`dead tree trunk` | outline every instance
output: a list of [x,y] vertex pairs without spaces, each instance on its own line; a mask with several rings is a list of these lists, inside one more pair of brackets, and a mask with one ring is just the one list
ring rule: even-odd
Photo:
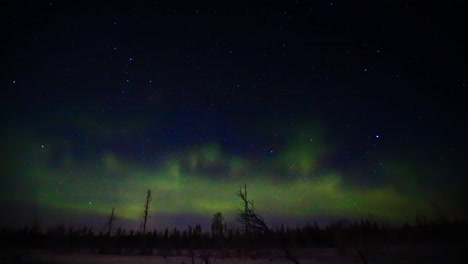
[[111,215],[110,215],[107,223],[105,224],[108,226],[108,230],[107,235],[110,236],[111,232],[112,225],[115,219],[114,214],[114,208],[112,208],[112,210]]
[[[244,208],[240,212],[238,216],[237,221],[242,224],[245,228],[246,236],[250,230],[260,232],[266,234],[270,234],[270,230],[266,224],[263,217],[255,212],[254,205],[253,201],[247,199],[247,194],[246,185],[244,185],[244,190],[240,189],[236,196],[241,197],[242,203]],[[300,264],[299,260],[288,250],[287,245],[283,249],[285,253],[285,258],[292,262],[296,264]]]
[[[246,199],[243,199],[244,203],[244,213],[247,215],[249,208],[248,197],[247,195],[246,184],[244,184],[244,198]],[[249,224],[249,219],[247,216],[245,219],[245,233],[248,234],[249,232],[250,227]],[[240,193],[242,194],[241,190]]]
[[151,190],[148,190],[145,204],[145,208],[143,214],[143,220],[142,233],[143,235],[146,234],[146,226],[148,218],[150,217],[149,212],[149,203],[150,203],[152,198],[151,195]]

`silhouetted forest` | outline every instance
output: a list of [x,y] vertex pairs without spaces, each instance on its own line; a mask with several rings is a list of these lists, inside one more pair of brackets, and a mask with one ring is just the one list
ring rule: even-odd
[[[343,252],[348,248],[356,248],[365,264],[366,260],[359,247],[370,245],[382,245],[405,244],[409,245],[436,244],[454,244],[465,243],[468,236],[468,220],[449,221],[447,217],[439,217],[437,221],[430,221],[424,216],[417,216],[414,224],[407,223],[400,226],[394,226],[365,219],[353,222],[345,220],[335,222],[321,228],[316,222],[295,228],[284,226],[273,228],[268,227],[262,216],[256,213],[253,200],[249,200],[246,185],[237,192],[242,206],[236,220],[238,226],[229,229],[220,211],[215,213],[212,218],[211,230],[205,230],[199,225],[182,230],[175,228],[149,231],[146,224],[149,216],[151,198],[151,190],[148,190],[144,204],[143,219],[139,230],[128,230],[120,228],[112,230],[115,219],[113,207],[103,230],[97,233],[89,227],[78,228],[61,224],[47,230],[42,230],[38,224],[21,229],[0,229],[0,238],[5,242],[6,248],[15,249],[37,249],[54,250],[61,253],[90,252],[105,254],[135,254],[152,255],[155,249],[164,256],[180,255],[183,249],[192,252],[192,259],[195,250],[216,250],[221,257],[243,257],[247,254],[261,250],[279,250],[283,251],[287,259],[295,263],[299,263],[296,257],[291,253],[290,249],[332,247],[337,249],[338,253]],[[208,255],[206,260],[208,264]]]
[[98,232],[86,227],[78,228],[71,226],[60,225],[44,231],[35,226],[14,230],[5,228],[0,230],[1,240],[7,242],[8,248],[50,249],[65,253],[79,252],[83,250],[106,254],[151,254],[153,249],[169,253],[181,249],[217,249],[225,253],[225,257],[229,257],[233,250],[238,249],[250,250],[319,247],[349,247],[353,245],[374,244],[430,244],[441,243],[456,244],[465,242],[468,234],[468,221],[429,221],[424,217],[417,217],[415,224],[406,224],[396,227],[364,219],[354,222],[337,222],[321,228],[315,223],[293,228],[284,226],[265,232],[252,230],[248,233],[242,231],[242,227],[236,228],[227,228],[226,223],[219,224],[220,217],[214,214],[211,230],[203,230],[201,226],[189,227],[184,230],[174,229],[154,230],[145,232],[118,228],[111,233],[105,232]]

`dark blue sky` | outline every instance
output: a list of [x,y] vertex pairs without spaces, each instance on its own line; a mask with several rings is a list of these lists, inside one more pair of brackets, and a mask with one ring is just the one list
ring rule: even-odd
[[[0,79],[3,90],[1,100],[3,149],[6,154],[2,162],[6,204],[24,203],[51,206],[47,199],[21,199],[11,194],[23,188],[36,190],[32,180],[39,176],[24,169],[26,163],[35,168],[45,163],[48,169],[62,170],[64,155],[82,166],[99,163],[108,152],[135,166],[150,172],[155,161],[164,162],[172,154],[184,158],[188,149],[201,150],[207,145],[217,145],[224,160],[238,158],[258,164],[247,170],[254,174],[262,171],[283,173],[283,161],[293,156],[299,159],[310,154],[317,164],[312,171],[304,161],[303,175],[320,175],[332,170],[338,172],[344,184],[355,186],[401,186],[410,174],[409,185],[429,190],[429,197],[435,193],[446,193],[466,185],[464,162],[466,143],[467,39],[463,25],[468,24],[462,0],[434,4],[421,1],[278,1],[220,1],[214,2],[170,1],[95,2],[75,1],[7,1],[2,4],[3,41],[2,46],[3,60]],[[301,140],[312,140],[319,137],[322,152],[311,155],[314,148],[301,150]],[[35,146],[53,146],[45,161],[30,153]],[[218,159],[205,176],[232,172]],[[381,168],[389,163],[394,164],[397,176]],[[459,198],[443,198],[459,204]],[[283,178],[297,177],[284,172]],[[26,180],[19,180],[21,175],[29,175]]]

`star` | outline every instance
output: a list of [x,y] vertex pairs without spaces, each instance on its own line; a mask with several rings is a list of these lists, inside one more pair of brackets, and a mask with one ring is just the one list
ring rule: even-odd
[[[124,6],[119,14],[100,5],[103,14],[89,19],[85,5],[76,0],[77,9],[50,9],[51,17],[65,17],[59,27],[50,27],[39,12],[15,12],[15,21],[9,30],[18,33],[6,43],[6,62],[15,66],[9,68],[3,80],[9,88],[2,92],[3,152],[16,154],[4,157],[8,178],[0,187],[0,194],[17,203],[76,210],[76,215],[103,215],[113,207],[137,227],[140,221],[141,204],[146,187],[166,198],[163,206],[154,205],[156,213],[170,217],[195,215],[209,218],[215,210],[231,216],[227,222],[234,223],[238,203],[234,194],[244,183],[249,186],[252,199],[277,223],[281,223],[282,213],[287,208],[296,221],[312,218],[327,210],[337,217],[360,216],[369,212],[379,213],[390,221],[407,216],[408,207],[424,210],[434,191],[419,189],[419,183],[428,180],[442,195],[463,182],[463,157],[465,124],[461,115],[452,115],[466,108],[460,95],[466,87],[466,77],[462,75],[464,49],[451,39],[434,37],[443,35],[442,29],[428,19],[417,33],[405,25],[418,20],[396,8],[397,16],[380,16],[378,25],[369,25],[352,19],[356,14],[366,21],[382,11],[380,5],[370,5],[365,8],[328,1],[318,6],[310,1],[295,1],[296,5],[273,5],[265,9],[254,1],[233,12],[221,0],[217,10],[200,9],[197,3],[185,3],[184,8],[160,3],[156,6],[141,0],[138,5]],[[419,48],[424,42],[448,52],[441,68],[439,55]],[[53,40],[30,46],[24,55],[24,40],[57,34]],[[281,203],[264,206],[276,194]],[[60,54],[47,63],[43,63],[46,54]],[[181,225],[195,225],[194,220],[188,217]],[[17,196],[20,192],[52,195]],[[73,35],[75,29],[82,29],[90,34]],[[31,20],[38,24],[35,31],[29,31]],[[393,20],[403,13],[404,24]],[[166,10],[177,17],[162,15],[160,10]],[[83,224],[103,220],[80,219]],[[414,45],[402,45],[401,36]],[[430,87],[422,93],[417,93],[417,87]],[[452,23],[456,30],[461,32],[462,26]],[[176,199],[186,195],[194,199]],[[46,180],[37,185],[38,177]],[[25,7],[19,2],[18,11]],[[311,36],[310,43],[303,43]]]

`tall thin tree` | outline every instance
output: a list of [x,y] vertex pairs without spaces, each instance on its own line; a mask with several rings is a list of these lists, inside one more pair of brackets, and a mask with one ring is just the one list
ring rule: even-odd
[[241,223],[242,224],[244,229],[244,233],[247,234],[249,233],[250,225],[248,214],[250,208],[249,202],[247,197],[247,193],[246,184],[244,184],[244,190],[240,189],[237,194],[241,199],[243,208],[240,212],[237,221]]
[[143,214],[143,222],[142,231],[144,235],[146,232],[146,226],[148,218],[152,217],[149,214],[149,205],[152,199],[151,194],[151,190],[149,189],[148,188],[146,200],[144,208],[145,208]]
[[112,225],[115,220],[114,212],[114,208],[112,208],[111,215],[110,215],[106,224],[107,227],[108,225],[108,230],[107,235],[110,236]]
[[[244,190],[240,189],[237,195],[242,200],[243,210],[240,210],[237,221],[241,223],[244,227],[246,234],[251,230],[262,233],[267,234],[272,234],[269,228],[266,224],[263,218],[260,214],[256,213],[254,207],[254,202],[247,199],[247,193],[246,186],[244,183]],[[285,256],[287,259],[296,264],[300,264],[299,260],[292,254],[286,246],[284,248]]]
[[270,231],[264,220],[262,216],[256,213],[254,207],[254,202],[247,199],[247,193],[246,186],[244,183],[244,190],[240,189],[236,195],[242,199],[243,210],[240,210],[237,220],[240,223],[244,226],[244,232],[247,234],[252,230],[259,232],[268,232]]

